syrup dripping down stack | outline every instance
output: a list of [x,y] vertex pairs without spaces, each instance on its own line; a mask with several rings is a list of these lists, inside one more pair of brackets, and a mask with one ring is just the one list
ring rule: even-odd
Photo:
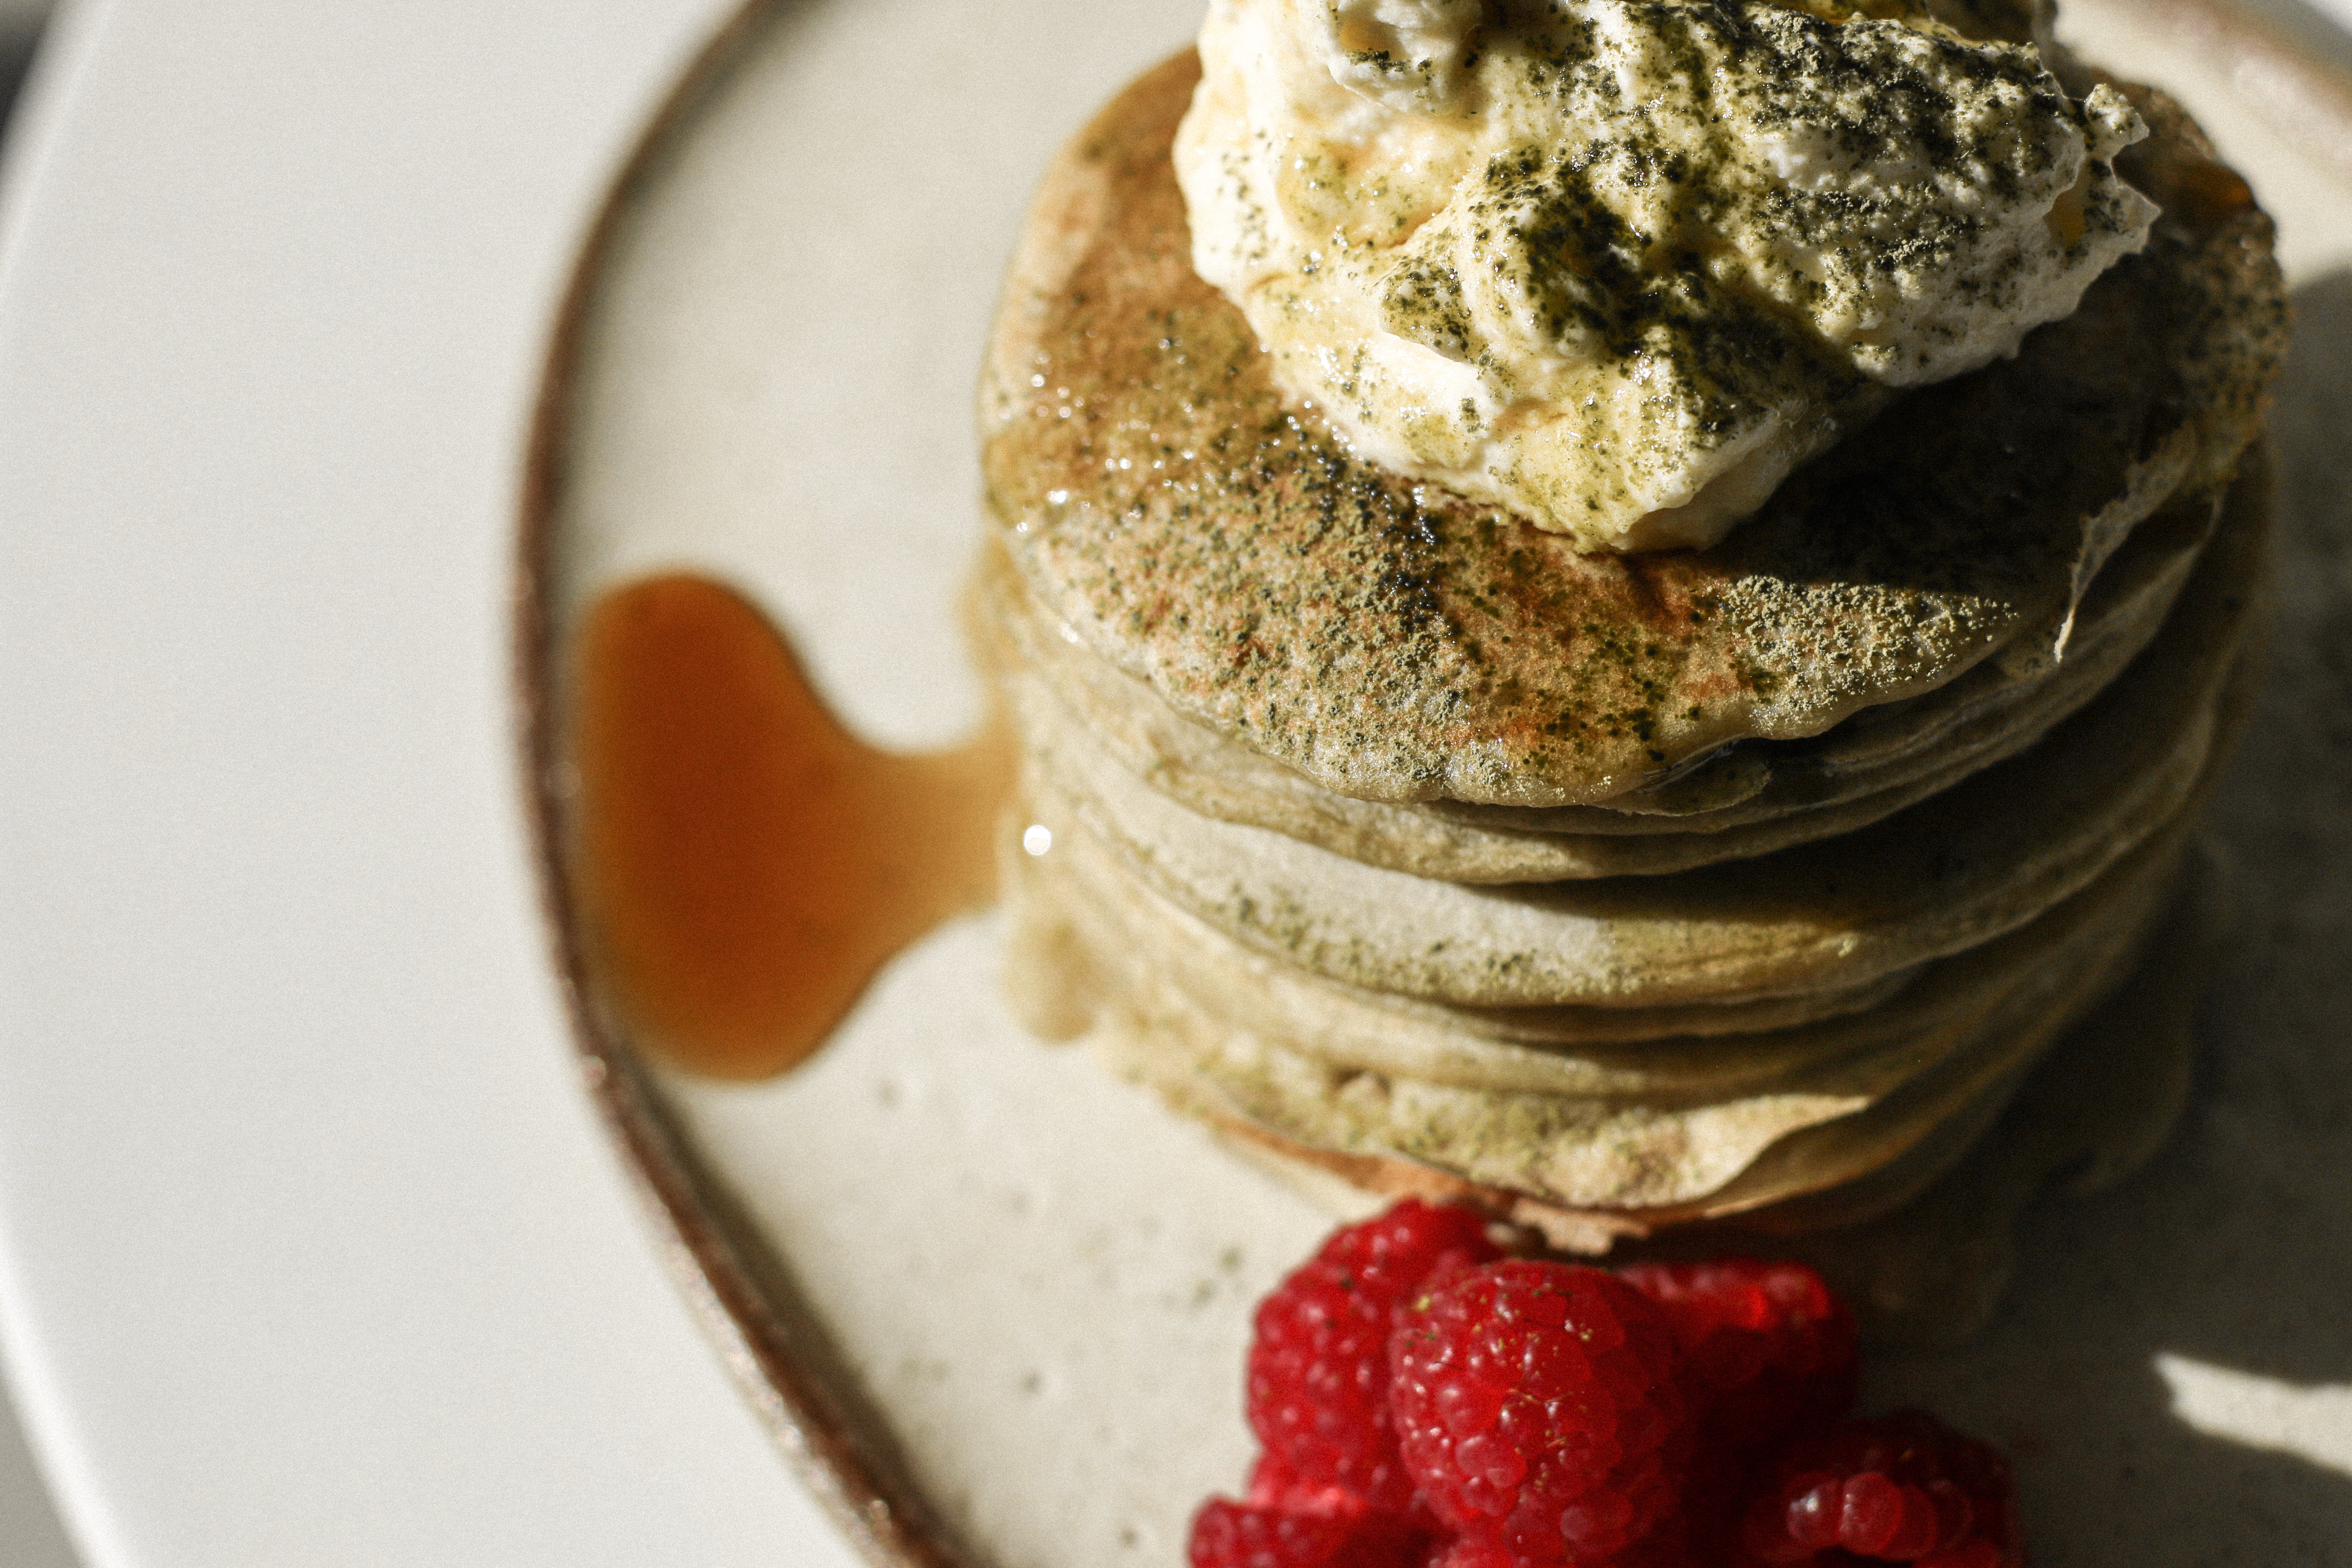
[[2152,241],[2006,363],[1913,395],[1788,484],[1714,550],[1593,558],[1492,510],[1370,467],[1276,391],[1240,314],[1195,277],[1167,150],[1198,71],[1189,54],[1139,80],[1069,145],[1041,189],[1001,310],[982,396],[992,536],[976,579],[976,624],[1023,742],[1022,794],[1006,835],[1013,1000],[1041,1035],[1088,1037],[1120,1070],[1291,1166],[1374,1189],[1468,1196],[1579,1248],[1733,1215],[1785,1228],[1859,1223],[1910,1200],[1969,1152],[2054,1044],[2126,981],[2178,899],[2196,806],[2235,735],[2267,521],[2254,439],[2284,323],[2267,222],[2172,105],[2137,95],[2156,132],[2124,171],[2167,209]]

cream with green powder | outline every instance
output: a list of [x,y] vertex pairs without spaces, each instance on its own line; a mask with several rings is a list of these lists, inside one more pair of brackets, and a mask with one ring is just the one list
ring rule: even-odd
[[2144,244],[2156,207],[2116,176],[2110,160],[2146,130],[2112,89],[2070,98],[2022,27],[1976,7],[1661,0],[1215,0],[1200,44],[1205,76],[1175,146],[1199,272],[1242,307],[1289,396],[1315,407],[1363,458],[1503,507],[1590,549],[1628,551],[1714,543],[1790,473],[1906,387],[1947,379],[2012,353],[2032,328],[2069,314],[2094,277]]

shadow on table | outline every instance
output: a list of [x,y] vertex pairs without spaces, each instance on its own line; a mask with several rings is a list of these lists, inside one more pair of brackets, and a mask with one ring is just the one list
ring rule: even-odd
[[[57,1519],[48,1496],[15,1421],[5,1384],[0,1382],[0,1560],[13,1568],[72,1568],[78,1560]],[[43,31],[38,22],[0,24],[0,130],[5,130]]]
[[1886,1358],[1873,1390],[1875,1403],[1923,1403],[2006,1444],[2017,1457],[2037,1568],[2178,1568],[2228,1563],[2296,1568],[2352,1564],[2352,272],[2335,272],[2297,291],[2297,343],[2272,419],[2280,481],[2278,563],[2270,673],[2243,750],[2215,800],[2210,821],[2235,866],[2240,924],[2200,1021],[2204,1056],[2197,1097],[2178,1137],[2148,1171],[2100,1198],[2051,1205],[2024,1226],[2015,1294],[1988,1337],[1954,1353]]
[[38,22],[0,23],[0,128],[5,128],[37,49],[43,29]]

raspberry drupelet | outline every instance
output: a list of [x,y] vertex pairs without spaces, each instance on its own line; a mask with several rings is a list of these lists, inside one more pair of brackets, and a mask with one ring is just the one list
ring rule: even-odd
[[1465,1562],[1493,1545],[1523,1563],[1591,1563],[1614,1556],[1642,1539],[1675,1510],[1688,1436],[1681,1354],[1663,1311],[1641,1293],[1601,1268],[1515,1259],[1483,1268],[1434,1293],[1404,1318],[1391,1343],[1392,1404],[1404,1462],[1434,1513],[1462,1536]]

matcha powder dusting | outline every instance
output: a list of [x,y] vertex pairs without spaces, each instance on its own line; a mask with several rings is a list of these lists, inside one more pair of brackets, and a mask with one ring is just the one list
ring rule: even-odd
[[1361,458],[1499,506],[1591,549],[1627,551],[1711,543],[1898,388],[1950,378],[2011,353],[2032,327],[2070,314],[2093,279],[2145,242],[2156,207],[2115,175],[2113,156],[2146,133],[2135,111],[2107,87],[2072,99],[2029,41],[1972,34],[1903,4],[1795,5],[1748,0],[1215,0],[1200,44],[1205,75],[1175,148],[1201,274],[1244,310],[1287,395],[1318,408]]

